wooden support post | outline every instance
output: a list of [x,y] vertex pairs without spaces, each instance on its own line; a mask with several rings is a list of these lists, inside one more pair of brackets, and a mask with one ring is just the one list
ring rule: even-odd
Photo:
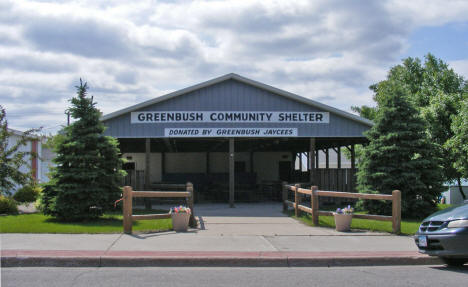
[[[151,140],[150,138],[146,138],[145,145],[145,190],[149,190],[151,189],[150,184],[151,183],[150,172],[151,167],[150,162],[150,152],[151,154],[150,148]],[[144,199],[145,209],[150,210],[152,207],[150,198],[146,198]]]
[[229,204],[232,209],[234,207],[234,203],[235,183],[235,176],[234,172],[235,164],[235,159],[234,142],[234,138],[229,138]]
[[191,217],[190,215],[189,225],[192,227],[196,227],[197,225],[197,223],[194,216],[194,195],[195,197],[193,185],[191,182],[187,182],[186,187],[186,191],[190,193],[190,195],[187,199],[187,204],[191,211]]
[[313,163],[315,162],[314,158],[316,146],[316,143],[315,138],[310,138],[309,147],[309,164],[310,162],[309,171],[309,181],[310,183],[314,183],[315,175],[315,168],[313,167]]
[[395,191],[392,191],[392,225],[393,233],[398,234],[400,234],[401,230],[401,191],[397,190],[393,190]]
[[150,162],[150,152],[151,154],[150,147],[150,138],[146,138],[145,145],[145,189],[147,189],[147,191],[150,187],[150,171],[151,167]]
[[319,200],[317,192],[318,191],[318,187],[316,186],[311,186],[312,193],[311,196],[311,200],[312,218],[313,223],[315,226],[319,226]]
[[350,188],[352,192],[355,192],[356,190],[356,181],[355,177],[356,173],[356,168],[355,149],[355,145],[353,144],[352,143],[350,151],[351,153],[351,169],[350,184]]
[[287,184],[289,184],[285,181],[283,181],[282,184],[282,196],[283,208],[283,212],[286,212],[288,209],[288,204],[287,206],[286,202],[288,199],[288,189]]
[[315,168],[318,169],[319,167],[319,150],[316,150],[315,153]]
[[326,169],[329,169],[329,150],[328,148],[323,151],[325,151],[326,161]]
[[129,234],[133,233],[132,232],[132,188],[129,186],[125,186],[123,189],[123,225],[124,233]]
[[166,164],[165,165],[166,159],[166,153],[164,152],[162,152],[161,165],[161,171],[162,177],[162,181],[164,181],[164,177],[166,172],[165,168]]
[[300,195],[298,191],[299,188],[301,187],[300,184],[295,184],[295,216],[298,217],[299,217],[300,213],[300,211],[298,207],[300,205],[301,201]]
[[337,153],[337,168],[340,169],[341,169],[341,146],[338,146],[336,151]]
[[[295,164],[297,157],[296,159],[296,154],[298,154],[294,151],[295,152],[291,152],[291,169],[293,172],[293,174],[295,174],[296,168]],[[290,180],[291,181],[293,181],[292,177]]]

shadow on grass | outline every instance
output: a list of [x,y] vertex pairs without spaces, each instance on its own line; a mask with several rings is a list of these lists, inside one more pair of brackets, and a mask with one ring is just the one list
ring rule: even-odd
[[[86,220],[76,221],[68,221],[61,219],[50,217],[44,220],[44,222],[58,224],[63,225],[91,227],[97,227],[101,226],[110,227],[123,227],[122,211],[117,211],[113,212],[106,213],[100,218]],[[152,214],[156,214],[167,213],[167,210],[134,210],[133,214],[136,215]],[[144,225],[140,221],[134,221],[132,226],[137,227]]]
[[81,221],[66,221],[54,218],[48,218],[44,220],[44,222],[49,223],[51,223],[63,225],[84,226],[113,226],[117,227],[118,226],[122,226],[123,223],[121,219],[111,217],[109,218],[100,218],[91,220]]

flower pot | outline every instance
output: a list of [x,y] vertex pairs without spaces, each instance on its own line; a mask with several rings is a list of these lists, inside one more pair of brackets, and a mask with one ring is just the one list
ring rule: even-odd
[[190,217],[190,214],[186,213],[173,213],[171,214],[173,229],[177,232],[183,232],[187,231]]
[[335,224],[337,232],[338,231],[349,231],[350,229],[352,218],[352,214],[342,214],[334,213]]

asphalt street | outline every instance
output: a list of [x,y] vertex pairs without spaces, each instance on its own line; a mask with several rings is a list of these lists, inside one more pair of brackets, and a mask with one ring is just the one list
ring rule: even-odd
[[328,268],[324,267],[306,268],[224,268],[220,267],[210,268],[47,268],[43,267],[33,268],[2,268],[1,273],[1,286],[6,287],[27,287],[34,286],[38,287],[69,286],[166,286],[270,286],[340,286],[352,287],[377,286],[381,287],[392,286],[419,286],[423,287],[438,286],[468,286],[468,264],[461,268],[449,268],[441,266],[397,266],[375,267],[336,267]]

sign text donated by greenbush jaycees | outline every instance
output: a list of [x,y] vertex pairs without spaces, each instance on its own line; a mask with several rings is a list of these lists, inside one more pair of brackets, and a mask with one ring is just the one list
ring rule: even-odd
[[232,123],[306,123],[310,124],[329,123],[329,112],[278,112],[256,111],[243,112],[231,111],[163,111],[144,111],[140,112],[131,112],[131,124],[148,123]]
[[297,128],[164,128],[164,136],[167,137],[294,137],[298,136],[297,132]]

